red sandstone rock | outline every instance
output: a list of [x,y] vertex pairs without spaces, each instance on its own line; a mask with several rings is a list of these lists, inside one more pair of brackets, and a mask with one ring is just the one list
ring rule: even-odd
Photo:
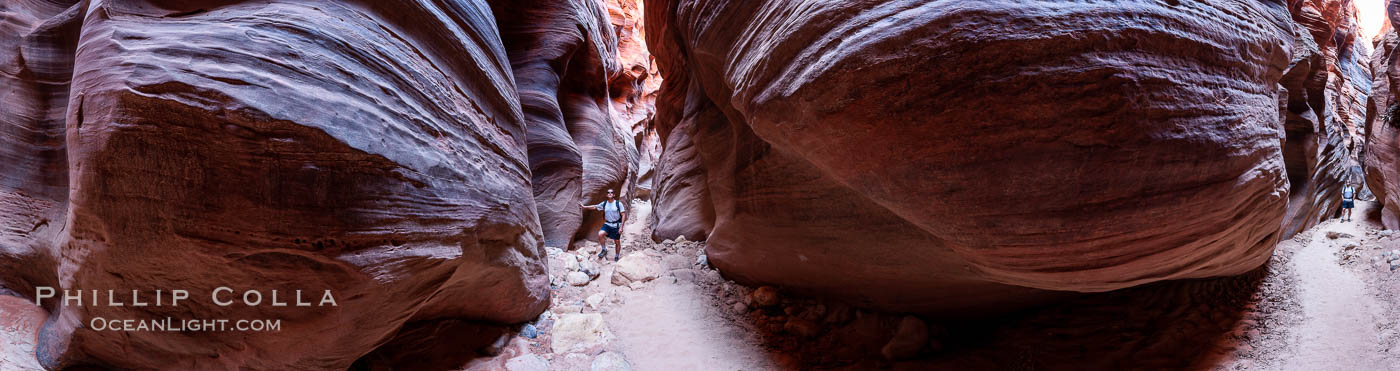
[[1362,63],[1359,56],[1369,53],[1368,47],[1356,39],[1359,30],[1349,1],[1318,0],[1293,3],[1291,10],[1294,20],[1301,26],[1293,46],[1294,58],[1281,83],[1280,108],[1284,123],[1285,140],[1282,150],[1290,185],[1288,211],[1283,222],[1283,238],[1287,238],[1335,214],[1340,208],[1341,190],[1348,179],[1359,181],[1362,174],[1352,171],[1360,164],[1353,154],[1361,138],[1360,129],[1363,125],[1371,76],[1369,63]]
[[[552,246],[566,246],[574,239],[592,236],[602,223],[601,213],[581,211],[579,202],[595,203],[603,201],[607,189],[617,189],[621,198],[627,199],[637,174],[638,149],[630,125],[616,122],[614,94],[629,96],[632,87],[623,81],[642,81],[629,70],[620,70],[618,62],[618,37],[601,3],[591,0],[537,0],[533,1],[493,1],[493,8],[519,89],[526,122],[532,184],[546,243]],[[636,109],[644,111],[645,102],[636,102]],[[614,81],[620,89],[610,90]]]
[[[399,332],[403,325],[430,328],[443,321],[501,324],[532,320],[548,303],[548,285],[526,151],[526,128],[508,58],[490,10],[484,2],[355,1],[310,3],[217,1],[197,2],[96,0],[65,7],[41,2],[13,2],[0,9],[2,36],[0,48],[0,121],[0,284],[26,296],[37,285],[76,289],[187,289],[193,297],[178,307],[45,306],[51,314],[38,339],[38,361],[50,369],[86,363],[124,369],[181,367],[191,369],[341,369],[382,344],[420,344],[432,331]],[[184,333],[95,331],[88,324],[97,317],[112,319],[282,319],[282,332],[210,332]],[[218,286],[280,292],[333,290],[337,307],[216,306],[206,296]]]
[[[1395,52],[1397,43],[1396,30],[1391,27],[1381,38],[1372,57],[1371,68],[1374,73],[1371,98],[1368,102],[1368,112],[1366,124],[1366,140],[1364,152],[1364,162],[1367,185],[1382,204],[1382,220],[1387,229],[1400,229],[1400,163],[1400,123],[1396,117],[1400,102],[1393,93],[1400,82],[1400,65]],[[1400,3],[1390,2],[1386,7],[1392,27],[1400,15]]]
[[[871,306],[904,311],[945,312],[1012,308],[1056,291],[1106,291],[1160,280],[1241,274],[1264,263],[1280,235],[1289,193],[1280,120],[1279,84],[1290,64],[1295,26],[1284,4],[1247,1],[1181,1],[1173,6],[1108,2],[850,2],[810,8],[770,2],[662,0],[647,2],[648,43],[666,79],[658,104],[658,123],[667,150],[657,168],[668,164],[676,131],[688,133],[704,176],[670,177],[689,182],[701,179],[715,214],[707,250],[712,264],[734,278],[838,297]],[[666,195],[667,173],[661,171],[657,191],[658,234],[676,197]],[[1333,208],[1329,189],[1307,193],[1299,209],[1325,210]],[[1318,149],[1326,158],[1345,158],[1345,151]],[[1308,176],[1333,177],[1328,164]],[[686,121],[704,115],[704,122],[684,130]]]

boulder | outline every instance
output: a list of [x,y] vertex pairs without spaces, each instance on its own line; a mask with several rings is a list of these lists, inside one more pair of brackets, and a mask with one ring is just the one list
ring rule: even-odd
[[762,286],[754,291],[751,295],[751,304],[760,307],[768,308],[778,306],[781,302],[781,298],[777,289],[777,288],[770,286]]
[[[192,297],[177,307],[48,306],[52,320],[45,323],[35,353],[42,368],[55,369],[92,365],[113,369],[153,369],[177,365],[189,369],[344,369],[382,345],[419,343],[404,336],[442,336],[446,318],[490,327],[529,321],[548,305],[549,285],[526,145],[526,122],[508,58],[490,8],[480,0],[452,3],[412,0],[323,2],[187,1],[98,1],[7,2],[0,30],[0,152],[0,231],[0,246],[0,286],[30,297],[35,285],[69,289],[188,290]],[[137,332],[84,330],[96,318],[280,318],[283,331]],[[331,292],[336,306],[286,307],[267,305],[272,289],[283,294]],[[216,287],[261,291],[265,301],[260,306],[218,306],[209,298]],[[436,341],[462,350],[495,339],[447,336]],[[411,359],[378,353],[379,360]],[[486,331],[461,334],[491,336]]]
[[929,336],[926,324],[919,318],[912,316],[905,316],[901,320],[892,338],[881,350],[882,355],[889,360],[902,360],[911,358],[918,354],[927,344]]
[[617,262],[611,277],[611,281],[614,285],[625,286],[634,283],[647,282],[660,276],[663,272],[660,265],[656,260],[645,255],[645,254],[634,253],[623,257]]
[[[1283,2],[1181,0],[1168,3],[1074,2],[838,2],[810,8],[795,3],[722,0],[661,0],[647,3],[648,44],[664,76],[655,119],[664,144],[655,187],[656,239],[673,223],[706,229],[708,263],[736,281],[831,297],[889,310],[928,313],[1007,311],[1062,296],[1061,291],[1100,292],[1171,279],[1227,276],[1248,272],[1267,261],[1283,232],[1290,183],[1279,129],[1282,125],[1279,85],[1292,60],[1296,22]],[[1314,180],[1315,192],[1302,192],[1309,219],[1332,205],[1330,183]]]
[[570,285],[577,286],[585,286],[591,281],[591,277],[586,273],[577,271],[572,271],[574,272],[569,272],[566,276],[567,281]]
[[561,314],[553,329],[550,347],[554,353],[559,354],[578,352],[583,353],[590,353],[612,340],[613,336],[607,327],[601,314],[595,313],[585,314]]
[[585,300],[586,305],[594,310],[601,310],[601,305],[604,301],[604,295],[599,293],[600,294],[593,294],[587,297]]

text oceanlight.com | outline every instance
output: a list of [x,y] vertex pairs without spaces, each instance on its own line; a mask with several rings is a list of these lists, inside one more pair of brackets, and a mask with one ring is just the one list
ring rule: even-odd
[[277,332],[281,330],[281,320],[273,319],[251,320],[206,319],[202,320],[165,318],[161,320],[107,319],[100,317],[96,317],[89,320],[88,328],[94,331],[134,331],[138,332],[153,331],[180,332],[192,332],[203,331],[208,332],[239,331]]

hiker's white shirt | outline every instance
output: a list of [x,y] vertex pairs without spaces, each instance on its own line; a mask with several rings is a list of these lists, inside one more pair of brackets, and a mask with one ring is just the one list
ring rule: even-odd
[[605,212],[605,223],[612,227],[617,227],[621,219],[621,214],[627,212],[624,204],[618,200],[608,200],[594,206],[597,210]]

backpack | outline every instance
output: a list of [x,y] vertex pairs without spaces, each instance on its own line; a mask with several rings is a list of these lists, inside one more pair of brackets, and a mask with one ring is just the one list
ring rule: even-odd
[[[620,215],[624,211],[620,203],[620,200],[613,200],[611,201],[604,201],[603,206],[603,210],[606,214],[607,206],[610,204],[615,205]],[[617,223],[621,221],[620,219],[618,220],[606,220],[606,222],[611,223]]]

